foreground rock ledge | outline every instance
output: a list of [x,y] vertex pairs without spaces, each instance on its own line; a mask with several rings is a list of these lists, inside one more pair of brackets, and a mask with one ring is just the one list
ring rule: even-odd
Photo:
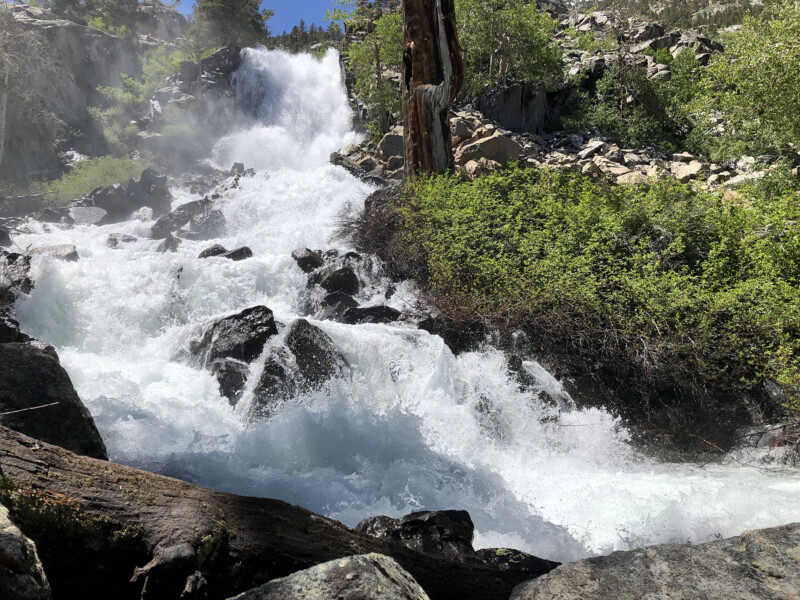
[[13,522],[35,542],[55,598],[108,599],[140,599],[146,585],[148,600],[177,600],[187,586],[203,577],[209,600],[227,598],[303,569],[343,557],[373,553],[390,556],[419,583],[432,600],[507,599],[513,588],[530,576],[487,567],[442,560],[360,534],[335,521],[278,500],[243,497],[212,490],[129,467],[83,457],[0,426],[0,502],[8,508]]
[[511,600],[634,600],[645,598],[651,600],[699,599],[704,600],[800,600],[800,522],[780,527],[746,532],[740,536],[699,545],[681,544],[665,544],[578,561],[560,566],[546,575],[518,586],[511,595]]

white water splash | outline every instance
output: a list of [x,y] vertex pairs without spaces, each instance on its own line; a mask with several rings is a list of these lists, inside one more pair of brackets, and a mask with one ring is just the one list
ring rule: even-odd
[[[97,421],[113,459],[233,492],[281,498],[352,524],[372,514],[401,515],[416,509],[468,509],[477,525],[476,547],[507,545],[561,561],[664,541],[700,541],[800,519],[800,479],[796,471],[766,472],[755,468],[658,464],[639,455],[628,445],[628,434],[609,413],[595,409],[557,413],[509,380],[504,355],[492,349],[454,357],[439,338],[405,325],[346,325],[330,322],[315,323],[329,334],[355,368],[352,382],[336,382],[330,395],[322,394],[291,404],[268,422],[245,425],[246,400],[232,410],[209,372],[190,367],[180,357],[207,320],[257,304],[269,305],[284,324],[292,323],[306,279],[288,254],[296,247],[328,248],[338,212],[348,205],[358,208],[372,189],[326,161],[329,152],[355,139],[334,52],[322,60],[254,49],[237,76],[238,89],[260,120],[218,143],[213,159],[223,167],[237,160],[261,170],[218,200],[229,226],[228,238],[203,242],[184,241],[176,254],[156,253],[157,241],[148,239],[151,222],[134,221],[101,227],[85,226],[19,236],[21,246],[76,243],[81,260],[72,264],[37,257],[34,267],[36,288],[15,313],[28,333],[55,345],[78,391]],[[215,241],[229,248],[250,245],[255,257],[241,262],[195,257]],[[112,251],[104,243],[112,231],[134,235],[139,240]],[[551,395],[558,395],[558,384],[541,370],[535,373]],[[175,206],[195,197],[178,189]]]

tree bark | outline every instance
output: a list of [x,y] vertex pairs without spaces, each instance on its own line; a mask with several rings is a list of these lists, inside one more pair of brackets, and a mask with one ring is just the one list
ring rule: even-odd
[[9,509],[13,522],[36,543],[56,600],[70,598],[136,600],[178,600],[188,578],[199,571],[208,583],[208,599],[224,599],[278,577],[343,556],[375,552],[394,557],[420,584],[433,600],[507,599],[513,587],[531,576],[502,571],[483,565],[442,560],[360,534],[337,522],[278,500],[235,496],[137,469],[77,455],[0,426],[0,502]]
[[413,178],[425,173],[442,173],[452,167],[452,145],[449,126],[448,109],[463,85],[464,66],[460,48],[458,44],[453,0],[403,0],[403,30],[404,40],[402,100],[403,106],[406,177]]

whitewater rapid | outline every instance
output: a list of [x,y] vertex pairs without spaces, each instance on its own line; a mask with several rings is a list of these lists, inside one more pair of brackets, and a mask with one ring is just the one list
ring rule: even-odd
[[[240,494],[280,498],[353,525],[364,517],[380,514],[398,516],[418,509],[468,509],[476,525],[475,547],[507,545],[551,559],[567,560],[666,541],[704,541],[749,529],[800,521],[800,478],[797,471],[741,466],[661,464],[638,454],[628,443],[629,433],[603,409],[557,411],[509,380],[505,355],[491,348],[454,357],[441,339],[406,324],[350,326],[328,321],[318,322],[353,366],[353,381],[334,381],[332,389],[290,404],[268,421],[247,423],[248,392],[235,409],[221,396],[215,377],[185,360],[189,344],[211,320],[258,304],[267,305],[287,325],[298,317],[307,278],[289,256],[296,247],[348,249],[332,239],[340,212],[359,209],[373,188],[327,162],[330,152],[357,140],[334,51],[320,59],[250,49],[236,78],[239,101],[251,109],[240,130],[218,142],[210,161],[223,169],[238,161],[258,170],[217,201],[229,224],[226,238],[201,242],[185,240],[175,253],[158,254],[146,215],[121,224],[63,229],[31,223],[31,233],[17,237],[19,246],[75,243],[81,259],[72,263],[37,256],[33,265],[34,291],[14,308],[25,332],[54,345],[79,394],[93,414],[113,460]],[[238,262],[196,257],[214,242],[230,248],[249,245],[255,257]],[[417,303],[413,286],[403,283],[389,302],[398,309],[410,309]],[[563,396],[560,384],[535,364],[528,364],[544,390]],[[113,250],[104,243],[111,232],[133,235],[139,240]],[[198,197],[184,188],[175,188],[173,207]],[[369,289],[358,297],[363,304],[379,302]],[[250,369],[256,381],[264,356]]]

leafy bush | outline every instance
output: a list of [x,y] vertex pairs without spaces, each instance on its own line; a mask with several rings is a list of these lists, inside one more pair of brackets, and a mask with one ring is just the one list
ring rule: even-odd
[[101,158],[89,159],[76,163],[70,172],[58,179],[43,185],[42,191],[53,194],[47,198],[52,198],[55,204],[62,205],[71,200],[82,197],[98,187],[124,182],[133,177],[139,176],[144,168],[141,162],[128,158],[115,158],[111,156],[106,156]]
[[698,192],[671,179],[640,188],[599,183],[574,173],[513,168],[504,174],[490,174],[468,183],[453,175],[417,180],[373,222],[381,227],[380,241],[362,233],[360,241],[371,241],[397,269],[420,279],[443,316],[459,322],[477,315],[506,329],[526,329],[537,348],[569,369],[578,365],[601,372],[644,397],[667,389],[669,397],[715,398],[752,390],[769,378],[790,389],[800,386],[800,206],[797,180],[785,175],[734,193]]

